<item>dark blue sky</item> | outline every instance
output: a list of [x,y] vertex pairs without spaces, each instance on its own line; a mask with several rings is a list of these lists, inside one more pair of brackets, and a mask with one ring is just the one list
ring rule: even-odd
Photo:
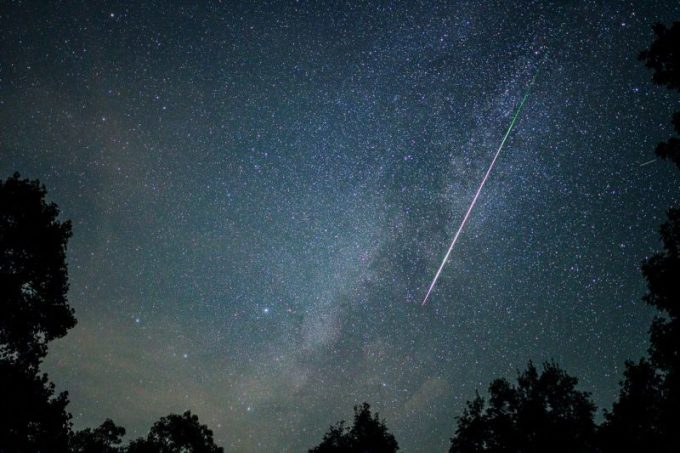
[[[678,176],[667,162],[652,162],[654,145],[670,134],[670,113],[677,109],[678,97],[650,83],[650,75],[635,56],[653,40],[651,24],[680,19],[678,2],[294,2],[203,2],[193,8],[162,2],[7,2],[0,10],[0,174],[40,178],[75,227],[69,250],[70,300],[80,324],[53,346],[45,367],[60,389],[68,389],[76,427],[92,426],[109,416],[139,436],[161,415],[190,409],[212,428],[226,451],[301,451],[319,442],[329,423],[351,416],[352,405],[366,400],[384,416],[404,451],[445,451],[464,403],[496,376],[512,376],[529,361],[554,359],[574,375],[602,408],[611,404],[625,359],[643,355],[652,312],[639,301],[644,289],[638,263],[660,247],[655,230],[678,193]],[[538,70],[538,77],[519,120],[426,307],[421,300],[529,82]]]

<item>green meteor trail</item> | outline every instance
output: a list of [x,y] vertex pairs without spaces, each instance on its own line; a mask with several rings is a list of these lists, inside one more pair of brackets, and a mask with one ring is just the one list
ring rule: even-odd
[[538,75],[538,70],[530,83],[528,88],[524,96],[519,104],[508,128],[489,166],[475,194],[447,251],[429,287],[422,304],[424,307],[441,273],[443,268],[447,261],[472,211],[483,188],[517,120],[530,93],[532,87]]

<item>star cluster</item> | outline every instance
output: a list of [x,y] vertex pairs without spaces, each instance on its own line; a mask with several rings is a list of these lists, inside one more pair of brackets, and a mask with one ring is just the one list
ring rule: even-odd
[[[611,405],[625,360],[643,355],[652,312],[639,301],[644,289],[638,263],[659,248],[654,229],[677,194],[677,176],[665,161],[652,162],[654,144],[670,135],[669,119],[678,98],[651,84],[648,72],[635,57],[652,39],[651,24],[680,19],[680,7],[673,1],[619,2],[216,2],[15,2],[0,9],[0,173],[39,178],[75,227],[69,250],[70,300],[80,324],[52,346],[45,368],[60,389],[68,389],[76,428],[91,426],[110,416],[133,436],[144,434],[154,420],[170,412],[195,411],[227,451],[302,451],[319,442],[328,424],[351,415],[351,406],[366,400],[380,413],[405,451],[445,451],[465,401],[497,375],[511,377],[529,361],[555,360],[577,377],[601,408]],[[523,93],[538,74],[521,116],[426,307],[419,304]]]

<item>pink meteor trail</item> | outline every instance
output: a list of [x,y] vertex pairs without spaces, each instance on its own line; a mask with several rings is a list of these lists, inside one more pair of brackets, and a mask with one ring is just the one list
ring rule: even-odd
[[430,285],[426,295],[422,303],[423,307],[425,305],[451,253],[453,248],[457,241],[472,211],[483,188],[501,152],[503,147],[513,128],[528,96],[532,85],[536,77],[535,75],[525,95],[520,103],[504,136],[485,174],[475,194],[449,247],[446,254],[433,279]]

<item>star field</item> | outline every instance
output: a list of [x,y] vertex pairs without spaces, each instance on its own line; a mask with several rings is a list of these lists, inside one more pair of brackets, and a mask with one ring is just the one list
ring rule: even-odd
[[[464,403],[497,376],[511,377],[528,362],[553,359],[577,377],[601,409],[610,407],[626,359],[638,359],[645,351],[652,312],[640,300],[644,288],[639,262],[659,249],[655,230],[678,193],[678,175],[666,161],[652,162],[654,145],[671,134],[670,116],[679,99],[650,82],[650,74],[635,56],[652,41],[651,24],[680,19],[680,6],[674,1],[618,2],[253,2],[207,1],[191,7],[160,2],[13,2],[0,8],[0,174],[39,178],[74,226],[69,248],[70,300],[79,323],[63,340],[53,343],[44,367],[60,389],[68,389],[76,428],[97,425],[108,416],[138,437],[160,416],[191,409],[212,429],[225,451],[303,451],[318,443],[330,423],[350,417],[353,405],[367,400],[384,418],[405,452],[445,451]],[[419,304],[530,80],[539,73],[518,122],[426,306]]]

